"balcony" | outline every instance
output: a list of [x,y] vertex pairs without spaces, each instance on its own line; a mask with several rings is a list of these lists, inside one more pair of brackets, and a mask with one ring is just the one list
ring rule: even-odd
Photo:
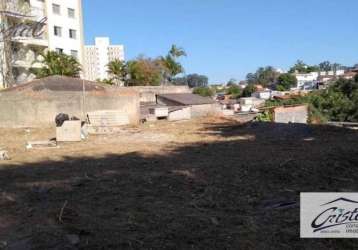
[[6,4],[6,11],[8,11],[7,16],[11,18],[18,19],[24,19],[34,21],[38,21],[44,17],[45,17],[45,7],[37,7],[31,6],[28,2],[19,0],[8,0]]
[[48,40],[44,37],[37,38],[31,37],[14,37],[13,39],[12,37],[12,42],[21,44],[27,46],[45,47],[44,48],[48,47]]
[[39,68],[43,65],[40,62],[42,58],[40,55],[40,51],[38,50],[32,50],[24,47],[20,49],[13,53],[12,63],[13,67],[28,68]]

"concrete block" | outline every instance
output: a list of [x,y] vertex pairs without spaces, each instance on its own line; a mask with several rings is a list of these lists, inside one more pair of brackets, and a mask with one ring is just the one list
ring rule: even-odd
[[168,118],[169,121],[175,121],[186,120],[190,120],[191,118],[191,108],[189,107],[184,107],[184,108],[170,112]]
[[152,114],[156,116],[157,118],[161,118],[168,117],[169,113],[169,108],[167,107],[158,107],[150,109],[150,114]]
[[10,160],[10,158],[8,152],[4,150],[0,150],[0,161],[9,160]]
[[245,104],[246,105],[241,105],[241,111],[244,112],[250,112],[253,107],[253,105]]
[[62,127],[57,127],[56,130],[56,140],[59,142],[77,142],[81,141],[81,121],[65,121]]

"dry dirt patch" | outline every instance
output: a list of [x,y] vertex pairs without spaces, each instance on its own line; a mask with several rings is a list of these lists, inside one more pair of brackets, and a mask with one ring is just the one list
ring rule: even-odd
[[236,121],[216,118],[207,118],[179,123],[160,122],[155,124],[148,124],[115,135],[90,137],[87,141],[71,144],[64,144],[58,149],[25,151],[26,140],[43,140],[54,136],[52,129],[30,130],[0,130],[1,138],[0,146],[9,150],[14,160],[0,163],[0,223],[0,247],[10,246],[14,249],[95,249],[318,249],[356,249],[356,242],[348,240],[299,240],[299,212],[298,205],[300,192],[357,191],[358,134],[354,131],[321,126],[266,124],[255,123],[242,125]]

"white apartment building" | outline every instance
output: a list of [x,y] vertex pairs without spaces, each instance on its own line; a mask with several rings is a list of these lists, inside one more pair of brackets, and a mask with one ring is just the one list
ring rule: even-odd
[[124,45],[111,45],[109,37],[96,37],[95,40],[95,45],[86,45],[84,55],[85,53],[84,60],[84,76],[86,79],[94,81],[98,79],[109,79],[110,77],[107,71],[108,67],[107,68],[108,63],[117,59],[118,60],[125,61],[124,50]]
[[[4,67],[4,61],[10,62],[13,81],[17,84],[31,80],[35,77],[30,71],[33,68],[37,68],[42,66],[40,62],[41,58],[39,55],[47,50],[51,50],[70,55],[76,57],[79,62],[83,65],[84,37],[83,33],[82,0],[0,0],[5,2],[0,10],[9,11],[2,14],[0,18],[6,20],[7,28],[13,29],[22,24],[26,23],[25,28],[26,32],[21,32],[24,27],[15,32],[7,41],[0,39],[0,63],[3,71],[9,70]],[[0,75],[0,87],[5,87],[9,86],[9,80],[5,80]],[[11,49],[11,53],[4,53],[1,49],[6,41],[7,47]],[[10,15],[8,12],[15,13]]]

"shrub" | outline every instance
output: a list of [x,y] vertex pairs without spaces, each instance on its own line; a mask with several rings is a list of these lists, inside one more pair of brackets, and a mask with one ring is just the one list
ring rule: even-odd
[[228,95],[232,95],[235,99],[240,97],[242,93],[242,90],[236,85],[232,85],[226,90],[226,94]]
[[197,94],[204,97],[210,97],[214,95],[214,91],[211,88],[207,87],[198,87],[194,89],[193,93],[196,94]]

